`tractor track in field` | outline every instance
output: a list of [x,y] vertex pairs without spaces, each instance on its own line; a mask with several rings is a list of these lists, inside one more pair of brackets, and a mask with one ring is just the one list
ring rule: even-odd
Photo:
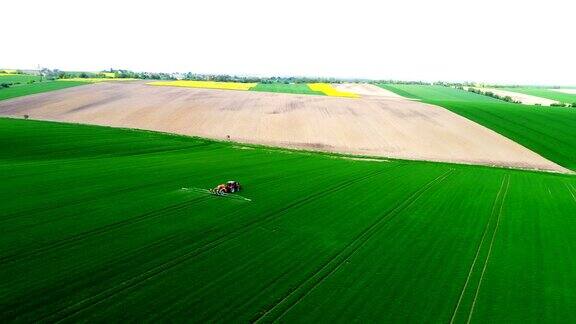
[[[25,253],[21,253],[0,257],[0,262],[10,263],[40,253],[48,251],[54,248],[63,247],[70,245],[70,243],[76,242],[87,238],[121,228],[125,226],[135,224],[141,221],[149,219],[153,219],[155,215],[149,215],[151,214],[169,212],[175,212],[194,205],[196,200],[200,202],[204,200],[201,196],[195,200],[193,199],[185,202],[172,205],[156,210],[151,211],[122,221],[106,225],[95,229],[80,233],[74,236],[45,245],[42,248]],[[122,189],[112,193],[116,194],[134,191],[133,189],[138,189],[150,187],[169,182],[164,181],[127,189]],[[78,200],[72,205],[84,203],[88,201],[93,201],[93,199],[88,200]],[[169,209],[177,207],[183,204],[187,204],[173,211]],[[61,208],[63,206],[58,206],[47,210],[53,210]],[[267,183],[273,180],[271,180],[260,183]],[[126,224],[120,224],[120,223],[130,222]],[[47,211],[45,209],[37,211]],[[37,225],[41,225],[42,223],[38,223]],[[71,240],[74,242],[67,242]],[[49,223],[50,221],[44,223]]]
[[364,176],[353,180],[345,180],[327,190],[317,192],[307,197],[298,200],[255,220],[226,233],[203,245],[148,270],[130,279],[126,280],[118,285],[107,289],[95,295],[88,297],[69,306],[63,308],[43,317],[40,321],[61,322],[83,311],[99,304],[123,292],[133,288],[166,272],[179,265],[188,261],[193,258],[203,254],[243,234],[254,227],[267,223],[276,219],[291,209],[305,205],[317,199],[334,193],[349,187],[354,184],[371,178],[388,171],[401,167],[403,165],[399,165],[390,168],[386,168],[371,172]]
[[[112,260],[110,260],[110,264],[115,264],[120,263],[127,258],[130,258],[135,255],[138,255],[144,252],[150,251],[150,249],[156,249],[173,243],[177,240],[179,245],[187,246],[196,241],[194,240],[190,241],[189,239],[185,241],[181,241],[182,238],[188,237],[188,235],[178,232],[165,237],[126,253],[120,253]],[[27,312],[27,310],[20,310],[26,302],[25,301],[21,301],[7,306],[7,309],[10,309],[12,314]],[[214,226],[203,231],[204,234],[213,233],[218,229],[218,226]],[[106,273],[109,269],[108,265],[98,270],[93,270],[97,273]],[[264,184],[274,181],[274,179],[268,179],[259,183]],[[73,286],[78,285],[76,281],[67,286]],[[36,307],[41,305],[33,306],[27,305],[28,309]],[[5,317],[13,316],[6,313]],[[43,295],[43,292],[39,293]]]
[[0,263],[6,264],[21,260],[32,256],[47,252],[54,249],[68,246],[82,240],[115,230],[147,220],[166,215],[166,213],[172,213],[194,205],[200,202],[205,201],[211,198],[209,195],[205,197],[200,197],[188,200],[184,202],[158,209],[118,222],[110,224],[69,237],[65,239],[54,242],[33,250],[26,253],[20,253],[3,257],[0,258]]
[[503,208],[504,204],[508,191],[510,181],[510,177],[511,176],[507,175],[506,182],[506,186],[498,209],[496,221],[496,226],[492,234],[491,241],[490,241],[488,253],[486,257],[476,291],[474,297],[467,321],[467,323],[470,323],[474,312],[477,300],[488,264],[491,256],[496,235],[498,231]]
[[[261,295],[263,294],[272,287],[276,283],[281,280],[284,275],[288,274],[292,270],[286,270],[278,277],[274,279],[264,287],[261,289],[259,293],[253,296],[248,300],[241,305],[236,308],[241,309],[246,305],[255,300]],[[218,282],[212,282],[206,286],[204,286],[199,290],[205,290],[212,286],[216,284]],[[234,273],[235,271],[229,270],[231,271],[227,272],[226,276]],[[395,176],[390,179],[396,179],[401,178],[401,175],[397,176]],[[170,309],[166,309],[162,311],[164,312],[162,313],[168,313]],[[243,266],[241,268],[245,268],[248,266]],[[223,278],[224,277],[220,277],[219,280]],[[240,269],[240,268],[236,269],[236,270]],[[194,292],[197,293],[197,291]],[[194,297],[197,298],[199,297]],[[235,317],[230,317],[233,318]]]
[[[317,287],[340,268],[344,263],[352,257],[393,217],[397,215],[411,206],[426,192],[448,178],[454,170],[450,169],[422,186],[403,201],[384,214],[373,223],[361,232],[339,252],[331,258],[319,269],[304,281],[293,289],[279,301],[270,308],[262,313],[256,318],[252,319],[251,322],[273,322],[277,321],[313,291]],[[276,315],[273,315],[274,312],[280,312]],[[274,317],[269,319],[266,318],[272,316]]]
[[[265,287],[262,289],[260,291],[257,295],[255,295],[250,299],[240,306],[239,307],[239,308],[243,308],[246,304],[248,304],[259,297],[259,296],[263,294],[268,290],[272,288],[275,282],[280,280],[284,274],[281,275],[281,276],[275,279]],[[394,179],[400,178],[403,176],[399,175],[401,176],[396,176],[391,179]]]
[[[452,315],[451,317],[450,324],[454,323],[469,284],[481,251],[484,245],[485,239],[489,231],[490,226],[495,215],[497,215],[497,222],[499,220],[502,209],[504,198],[507,193],[510,177],[508,174],[504,175],[498,192],[494,201],[491,214],[488,220],[484,229],[483,234],[478,245],[473,261],[469,269],[467,277]],[[504,191],[504,195],[500,199],[503,189]],[[480,282],[476,290],[479,291]],[[487,264],[488,256],[485,261],[485,265]],[[495,230],[493,233],[493,238],[495,235]],[[498,215],[495,211],[498,210]]]
[[576,188],[570,183],[566,183],[567,188],[574,200],[576,203]]

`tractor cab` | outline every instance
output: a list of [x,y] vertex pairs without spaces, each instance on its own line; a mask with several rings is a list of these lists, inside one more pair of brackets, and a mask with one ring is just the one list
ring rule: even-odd
[[236,181],[228,181],[226,184],[226,188],[228,193],[232,193],[240,191],[240,184]]

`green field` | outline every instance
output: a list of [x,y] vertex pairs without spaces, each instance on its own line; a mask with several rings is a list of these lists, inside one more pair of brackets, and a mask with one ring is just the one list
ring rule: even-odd
[[565,167],[576,171],[576,110],[568,108],[530,106],[507,103],[493,98],[468,92],[463,90],[441,86],[417,85],[395,85],[379,85],[384,88],[405,96],[444,107],[469,119],[487,127],[515,141],[549,159]]
[[272,84],[258,83],[256,86],[250,89],[252,91],[273,92],[282,93],[303,94],[322,95],[326,95],[319,91],[314,91],[309,88],[307,84],[290,84],[276,83]]
[[[576,248],[576,176],[435,163],[399,161],[379,162],[349,160],[331,155],[272,149],[140,131],[0,118],[0,224],[0,318],[5,322],[110,321],[243,322],[260,320],[346,322],[468,322],[575,322]],[[245,189],[241,194],[253,201],[213,196],[182,188],[207,188],[230,179],[240,180]]]
[[10,74],[0,73],[0,83],[26,83],[30,81],[37,81],[41,80],[39,76],[22,74]]
[[550,89],[530,87],[512,87],[510,88],[503,88],[503,90],[511,91],[540,97],[559,101],[563,103],[576,103],[576,94],[569,94],[556,91]]
[[80,85],[84,85],[88,83],[83,82],[69,81],[46,81],[44,82],[40,82],[29,84],[14,85],[8,88],[0,88],[0,100],[10,99],[16,97],[45,92],[57,90],[71,87]]

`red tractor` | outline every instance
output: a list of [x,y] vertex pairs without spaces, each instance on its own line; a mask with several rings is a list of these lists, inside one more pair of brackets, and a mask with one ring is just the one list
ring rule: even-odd
[[225,183],[227,184],[221,184],[210,190],[213,194],[222,195],[238,192],[241,190],[241,185],[236,181],[229,181]]

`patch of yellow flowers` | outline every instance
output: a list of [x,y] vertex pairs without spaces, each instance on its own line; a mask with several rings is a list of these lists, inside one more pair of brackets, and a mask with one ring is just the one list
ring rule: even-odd
[[330,84],[326,83],[311,83],[307,86],[313,91],[318,91],[323,93],[328,96],[342,97],[353,98],[359,98],[359,95],[354,93],[341,91],[335,88]]

